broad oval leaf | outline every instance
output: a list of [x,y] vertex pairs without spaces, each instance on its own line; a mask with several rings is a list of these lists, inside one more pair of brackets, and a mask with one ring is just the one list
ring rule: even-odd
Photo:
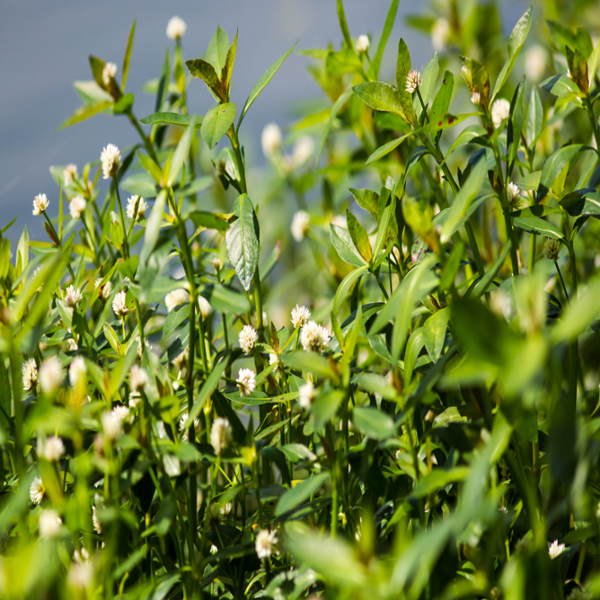
[[220,104],[214,107],[207,112],[202,122],[201,131],[202,138],[210,150],[213,149],[216,145],[227,132],[234,122],[236,115],[236,105],[233,103]]
[[396,425],[390,415],[374,407],[366,406],[354,408],[352,412],[352,419],[356,428],[367,437],[377,440],[384,440],[396,434]]
[[281,496],[275,509],[275,515],[279,516],[295,508],[310,498],[313,494],[317,492],[329,477],[329,473],[322,473],[317,475],[314,475],[296,485],[292,488],[288,490]]

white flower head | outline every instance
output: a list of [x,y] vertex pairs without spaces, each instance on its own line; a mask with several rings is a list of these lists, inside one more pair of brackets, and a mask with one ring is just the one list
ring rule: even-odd
[[40,194],[35,196],[33,202],[33,209],[32,213],[34,216],[38,216],[45,212],[49,205],[49,201],[47,198],[46,194]]
[[170,477],[178,477],[181,473],[181,467],[179,459],[174,455],[170,454],[166,454],[163,458],[163,464],[166,474]]
[[525,53],[525,72],[527,79],[535,83],[539,82],[542,78],[546,70],[548,62],[548,53],[541,45],[532,45]]
[[73,183],[74,179],[78,176],[78,172],[76,164],[68,164],[65,168],[63,172],[63,182],[65,187],[69,187]]
[[210,442],[215,452],[215,454],[220,455],[228,445],[230,443],[232,435],[232,428],[227,418],[219,417],[213,421],[210,436]]
[[83,561],[77,561],[71,564],[67,577],[69,586],[74,589],[83,590],[87,589],[93,584],[94,574],[94,567],[91,561],[87,560]]
[[47,394],[52,394],[62,384],[63,378],[63,370],[61,362],[57,357],[53,356],[45,360],[41,365],[39,371],[39,381],[43,392]]
[[256,375],[254,371],[247,368],[243,368],[239,370],[237,381],[236,379],[238,388],[240,392],[241,396],[246,397],[250,396],[254,391],[256,387]]
[[128,419],[130,414],[130,409],[126,406],[122,405],[118,405],[113,407],[112,411],[113,415],[120,419],[123,423]]
[[262,530],[256,535],[255,544],[256,553],[259,559],[264,559],[269,558],[275,549],[277,542],[276,533],[268,530]]
[[509,205],[512,210],[516,210],[520,207],[521,203],[521,191],[518,185],[512,182],[509,182],[506,189],[507,197]]
[[72,285],[67,287],[64,299],[65,303],[70,307],[74,307],[82,300],[83,296],[81,290],[78,288],[76,288]]
[[294,309],[292,309],[291,315],[291,319],[294,329],[301,327],[309,321],[311,315],[310,311],[306,306],[302,306],[296,305]]
[[135,410],[139,404],[141,400],[141,394],[138,392],[130,392],[128,399],[128,402],[130,409]]
[[43,444],[40,444],[38,439],[38,454],[41,454],[47,461],[51,462],[58,461],[64,455],[65,451],[63,440],[60,437],[52,436],[47,438]]
[[36,363],[34,358],[30,358],[23,363],[22,371],[23,390],[28,391],[35,389],[38,381],[38,372]]
[[86,201],[83,197],[79,196],[75,196],[71,201],[69,205],[70,214],[73,219],[77,219],[80,218],[86,206]]
[[82,384],[86,382],[87,368],[84,358],[81,356],[77,356],[71,363],[69,370],[69,379],[72,386],[75,387]]
[[119,217],[115,211],[110,211],[109,218],[110,218],[110,222],[112,225],[117,224],[120,222]]
[[179,40],[185,33],[187,29],[187,25],[181,18],[177,16],[173,16],[169,21],[166,30],[166,34],[168,38],[175,40]]
[[211,305],[203,296],[199,296],[198,301],[199,309],[203,319],[206,319],[210,314],[212,310],[212,306]]
[[369,48],[370,44],[370,41],[368,36],[364,34],[363,34],[358,37],[356,44],[356,50],[359,52],[367,52]]
[[249,354],[253,351],[254,346],[258,339],[258,334],[256,330],[250,325],[245,325],[240,332],[239,337],[239,343],[241,348],[245,354]]
[[116,414],[112,411],[104,411],[101,416],[101,423],[104,434],[109,440],[113,440],[119,437],[123,431],[123,422],[119,415]]
[[274,353],[270,353],[269,356],[269,364],[271,365],[275,365],[273,372],[275,372],[279,370],[279,365],[280,363],[278,355]]
[[542,254],[545,259],[550,259],[557,262],[560,252],[561,248],[561,243],[557,240],[553,238],[546,238],[546,240],[543,247]]
[[110,280],[106,281],[106,283],[102,284],[103,279],[99,278],[94,283],[95,288],[99,288],[99,297],[103,300],[107,300],[112,293],[112,284]]
[[113,144],[108,144],[103,150],[101,154],[101,160],[103,175],[103,179],[109,179],[117,174],[119,168],[121,163],[121,156],[119,148]]
[[503,121],[509,117],[510,113],[510,103],[505,99],[497,99],[493,104],[491,110],[491,114],[493,123],[496,128],[500,126]]
[[313,321],[310,321],[303,326],[300,332],[300,341],[302,346],[305,351],[321,352],[327,348],[331,337],[327,329]]
[[115,63],[108,62],[104,66],[102,74],[102,78],[105,85],[109,85],[110,81],[115,77],[118,69]]
[[214,268],[216,272],[222,269],[222,265],[221,260],[217,257],[215,257],[212,262],[213,268]]
[[166,295],[165,300],[165,304],[167,308],[168,312],[171,312],[174,308],[178,306],[189,302],[189,294],[186,289],[181,288],[172,291]]
[[303,385],[299,387],[299,391],[298,402],[303,409],[308,410],[312,404],[316,396],[316,392],[314,386],[312,382],[308,382]]
[[129,311],[126,304],[126,291],[119,291],[115,296],[112,303],[112,307],[113,311],[117,318],[122,319]]
[[98,518],[97,512],[97,508],[94,504],[94,506],[92,506],[92,520],[94,529],[98,535],[101,535],[103,531],[102,523],[101,522]]
[[295,142],[291,159],[291,166],[293,169],[297,169],[306,163],[314,152],[314,141],[312,137],[306,135],[302,136]]
[[[184,412],[181,416],[179,423],[179,430],[181,431],[182,439],[187,442],[189,437],[189,432],[185,425],[187,421],[189,416],[187,412]],[[200,422],[198,418],[195,418],[193,422],[194,428],[195,430],[199,430],[200,426]]]
[[282,139],[282,132],[278,125],[274,123],[268,123],[263,130],[261,136],[261,141],[263,152],[266,157],[271,157],[278,151],[281,149]]
[[78,345],[75,339],[73,338],[69,338],[63,343],[62,348],[64,352],[74,352],[78,350]]
[[38,524],[40,536],[46,538],[56,538],[60,533],[62,522],[57,512],[52,509],[46,509],[41,511]]
[[32,482],[30,486],[29,493],[30,499],[33,504],[38,505],[42,502],[45,492],[45,487],[41,478],[39,477],[35,477]]
[[447,44],[450,34],[450,27],[447,19],[443,18],[440,18],[435,21],[431,31],[432,43],[434,50],[439,51],[443,50]]
[[310,221],[310,217],[308,213],[303,210],[299,210],[294,214],[290,228],[292,235],[297,242],[301,241],[309,230]]
[[[138,195],[133,195],[127,200],[126,214],[129,219],[133,219],[135,215],[135,220],[142,220],[145,216],[145,211],[147,210],[148,206],[144,198]],[[136,209],[136,203],[137,205],[137,212]]]
[[141,391],[147,386],[149,382],[149,378],[147,372],[142,368],[137,365],[132,365],[129,375],[130,379],[130,386],[132,391],[137,392]]
[[423,82],[422,77],[420,72],[412,68],[407,75],[405,89],[408,93],[412,94],[416,91],[418,87],[422,86]]
[[548,551],[549,553],[550,558],[553,559],[560,555],[565,549],[565,545],[561,543],[559,545],[558,540],[554,540],[554,541],[550,546]]
[[479,105],[481,101],[481,96],[479,92],[475,91],[473,91],[471,95],[471,102],[476,105]]

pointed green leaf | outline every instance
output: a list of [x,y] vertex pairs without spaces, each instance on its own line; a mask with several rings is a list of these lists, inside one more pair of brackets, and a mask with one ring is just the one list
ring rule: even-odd
[[177,181],[182,168],[188,156],[193,137],[195,133],[195,116],[193,116],[183,135],[180,140],[172,158],[169,171],[167,185],[172,186]]
[[348,209],[346,212],[348,230],[355,247],[363,258],[368,262],[370,262],[372,255],[372,251],[369,240],[369,236],[364,228],[353,214]]
[[124,94],[126,86],[127,81],[132,49],[134,39],[136,24],[136,19],[134,19],[130,31],[128,38],[126,49],[123,61],[122,74],[122,80],[121,87]]
[[96,103],[83,105],[79,108],[59,126],[58,130],[61,130],[88,119],[109,108],[113,105],[113,101],[104,101]]
[[384,412],[376,408],[368,406],[361,406],[353,409],[352,414],[352,420],[356,428],[365,436],[377,440],[384,440],[395,435],[397,428],[391,416]]
[[216,73],[221,73],[226,64],[227,56],[230,46],[228,37],[225,31],[219,26],[218,26],[209,43],[207,49],[205,56],[205,60],[213,66]]
[[288,490],[280,497],[275,509],[275,515],[280,516],[295,508],[307,500],[318,491],[329,477],[329,473],[320,473],[322,474],[314,475],[296,485],[292,488]]
[[375,56],[372,61],[371,69],[375,79],[377,79],[381,63],[385,49],[393,28],[397,13],[399,4],[399,0],[392,0],[386,19],[381,37],[377,49]]
[[203,120],[201,128],[201,134],[204,141],[209,149],[213,149],[216,145],[227,132],[232,125],[235,119],[237,109],[235,103],[220,104],[214,107],[207,112]]
[[365,265],[365,261],[355,247],[349,232],[345,229],[332,224],[330,224],[330,237],[333,245],[341,259],[348,263],[358,267]]

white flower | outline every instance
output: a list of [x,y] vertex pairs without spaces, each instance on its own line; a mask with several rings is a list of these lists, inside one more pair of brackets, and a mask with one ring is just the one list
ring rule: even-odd
[[557,262],[561,248],[561,243],[557,240],[553,238],[547,238],[544,244],[542,252],[544,258],[552,260]]
[[331,337],[327,329],[313,321],[310,321],[302,327],[300,334],[300,341],[302,346],[305,351],[321,352],[327,348],[330,338]]
[[187,27],[186,23],[178,16],[173,16],[169,21],[166,30],[166,34],[170,39],[177,40],[181,38],[185,34]]
[[418,87],[422,86],[423,80],[420,72],[412,68],[407,75],[405,89],[408,93],[413,94]]
[[34,358],[30,358],[23,363],[22,370],[22,376],[23,386],[24,390],[29,391],[35,389],[38,381],[38,372],[36,363]]
[[123,422],[121,418],[112,411],[104,411],[101,416],[101,422],[103,431],[106,437],[110,440],[114,440],[122,434],[122,430]]
[[112,292],[112,284],[110,280],[102,285],[102,278],[96,280],[94,283],[95,288],[100,288],[99,293],[99,297],[103,299],[103,300],[107,300],[110,296]]
[[174,308],[178,306],[189,302],[189,293],[185,289],[181,288],[168,293],[165,299],[165,304],[168,312],[171,312]]
[[262,530],[256,535],[255,544],[256,553],[259,559],[269,558],[274,550],[275,546],[277,543],[276,533],[268,530]]
[[169,477],[178,477],[181,473],[180,461],[175,455],[168,454],[163,457],[163,463],[165,471]]
[[110,223],[114,225],[114,224],[118,224],[120,221],[118,216],[116,212],[112,211],[111,210],[109,215],[110,219]]
[[309,321],[311,315],[310,311],[306,306],[302,306],[296,305],[296,307],[292,310],[291,315],[291,319],[294,329],[301,327]]
[[450,27],[448,21],[444,18],[440,18],[435,21],[433,26],[431,32],[433,50],[440,51],[444,49],[448,41],[450,33]]
[[45,212],[49,205],[49,201],[47,198],[46,194],[40,194],[35,196],[33,202],[33,209],[32,213],[34,216],[38,216]]
[[269,356],[269,364],[271,365],[275,365],[273,372],[275,372],[279,370],[279,357],[274,353],[270,353]]
[[[188,441],[189,437],[188,427],[187,429],[185,426],[189,416],[187,412],[184,412],[181,416],[179,423],[179,428],[182,434],[182,438],[184,441]],[[195,418],[193,422],[194,427],[197,431],[200,427],[200,423],[198,418]]]
[[94,504],[94,506],[92,506],[92,519],[94,530],[100,535],[102,534],[103,530],[102,524],[99,520],[97,514],[97,508]]
[[111,79],[115,78],[117,71],[117,65],[113,63],[109,62],[104,65],[102,74],[102,78],[105,85],[109,84]]
[[134,410],[137,408],[141,399],[141,394],[138,392],[130,392],[128,399],[128,403],[130,408]]
[[149,378],[148,375],[144,369],[134,364],[131,368],[129,375],[130,379],[130,386],[132,391],[137,392],[144,389],[149,382]]
[[525,53],[525,72],[527,79],[535,83],[539,82],[542,78],[546,70],[548,59],[548,53],[541,45],[534,45],[527,49]]
[[358,37],[356,44],[356,50],[359,52],[364,52],[368,51],[370,45],[370,41],[367,35],[363,34]]
[[87,367],[84,358],[78,355],[71,363],[69,370],[69,379],[72,386],[75,387],[79,384],[85,383],[87,372]]
[[62,365],[59,359],[53,356],[42,363],[39,370],[39,381],[43,392],[47,394],[51,394],[61,385],[63,378],[63,372]]
[[291,159],[291,167],[294,169],[301,167],[311,156],[314,150],[314,140],[309,136],[301,136],[296,142],[295,141]]
[[83,562],[75,562],[70,566],[68,574],[68,582],[71,587],[75,589],[84,590],[92,585],[94,576],[94,569],[93,564],[89,561],[85,561]]
[[565,549],[565,545],[563,544],[559,544],[557,540],[554,540],[554,541],[550,546],[548,551],[549,553],[550,558],[553,559],[560,555]]
[[498,99],[493,103],[492,107],[491,112],[493,123],[496,128],[500,126],[503,120],[508,119],[510,112],[510,103],[505,99]]
[[70,307],[74,307],[82,300],[83,296],[80,289],[76,287],[75,289],[73,285],[69,285],[67,289],[64,299],[65,303]]
[[65,168],[63,172],[63,181],[65,188],[71,185],[78,174],[77,166],[74,164],[68,164]]
[[476,105],[479,105],[481,101],[481,97],[479,92],[475,91],[473,91],[471,95],[471,102]]
[[249,354],[253,351],[254,346],[258,339],[258,334],[256,330],[250,325],[245,325],[239,334],[239,343],[241,348],[245,354]]
[[47,538],[56,538],[60,533],[62,522],[57,512],[52,509],[46,509],[41,511],[38,524],[40,536]]
[[218,271],[222,268],[222,264],[220,259],[216,257],[215,257],[212,262],[214,270],[217,271]]
[[80,218],[82,213],[86,206],[86,201],[83,197],[79,196],[75,196],[71,201],[69,205],[69,208],[71,216],[74,219]]
[[292,235],[296,241],[300,242],[308,231],[309,229],[310,218],[308,213],[303,210],[299,210],[294,214],[291,226],[291,231]]
[[123,318],[129,311],[126,305],[126,291],[119,291],[115,296],[112,303],[112,307],[113,311],[117,318]]
[[282,142],[282,134],[278,125],[274,123],[270,123],[262,130],[261,141],[263,152],[266,157],[270,157],[276,152],[280,150]]
[[121,161],[121,155],[118,147],[113,144],[108,144],[103,150],[101,154],[101,160],[103,175],[103,179],[108,179],[117,174]]
[[335,215],[331,220],[331,224],[332,224],[338,227],[345,228],[347,229],[347,222],[345,216],[339,215]]
[[118,418],[123,422],[125,422],[128,418],[130,414],[130,409],[126,406],[120,405],[116,405],[118,406],[113,407],[112,412],[114,416]]
[[511,209],[515,210],[519,208],[521,204],[521,191],[517,184],[509,182],[506,190],[508,203]]
[[231,426],[228,420],[222,417],[219,417],[213,421],[210,436],[210,442],[216,454],[220,455],[230,442],[232,434]]
[[[126,214],[129,219],[133,219],[136,214],[136,220],[141,220],[145,217],[145,212],[148,206],[144,198],[138,195],[134,195],[129,198],[127,202]],[[136,203],[137,205],[137,213],[136,210]]]
[[203,296],[199,296],[198,301],[199,308],[203,319],[206,319],[210,314],[212,310],[212,306],[211,305]]
[[254,391],[256,387],[256,375],[254,371],[250,369],[244,368],[239,370],[238,377],[236,381],[238,386],[241,396],[246,397],[250,396]]
[[184,350],[173,359],[173,363],[180,371],[188,364],[189,358],[189,345]]
[[69,338],[63,343],[62,348],[64,352],[74,352],[78,350],[78,345],[75,339],[71,338]]
[[52,462],[60,460],[65,452],[64,444],[61,438],[56,436],[51,436],[45,440],[42,446],[38,441],[38,454],[41,454],[47,461]]
[[38,505],[42,502],[45,492],[45,487],[41,478],[39,477],[35,477],[32,482],[29,491],[30,499],[33,504]]
[[299,393],[298,402],[302,409],[308,410],[310,407],[316,395],[315,388],[311,382],[308,382],[303,385],[299,387]]

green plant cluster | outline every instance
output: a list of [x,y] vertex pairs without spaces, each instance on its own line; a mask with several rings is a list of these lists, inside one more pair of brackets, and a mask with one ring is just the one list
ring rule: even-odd
[[[399,5],[393,0],[377,45],[367,36],[351,37],[341,0],[337,0],[341,46],[301,51],[324,97],[291,127],[285,143],[276,124],[266,126],[261,140],[268,168],[255,167],[239,137],[244,118],[295,47],[267,69],[241,106],[231,100],[237,43],[218,27],[202,58],[183,60],[184,22],[174,17],[166,31],[173,40],[159,78],[143,88],[156,97],[154,113],[139,120],[126,87],[135,29],[133,24],[121,67],[90,56],[93,80],[75,84],[84,103],[62,126],[107,113],[124,116],[141,140],[123,151],[107,141],[99,162],[51,168],[59,191],[35,197],[32,213],[43,222],[50,241],[31,241],[25,228],[15,249],[1,229],[0,246],[0,597],[7,599],[351,598],[556,600],[600,597],[599,245],[600,181],[598,112],[600,47],[583,27],[575,31],[558,17],[541,24],[543,45],[525,44],[532,25],[532,8],[518,19],[506,44],[495,4],[449,2],[445,15],[410,17],[408,23],[430,34],[439,52],[419,71],[404,40],[399,39],[395,78],[382,82],[380,71]],[[206,86],[216,103],[205,115],[189,114],[187,95]]]

